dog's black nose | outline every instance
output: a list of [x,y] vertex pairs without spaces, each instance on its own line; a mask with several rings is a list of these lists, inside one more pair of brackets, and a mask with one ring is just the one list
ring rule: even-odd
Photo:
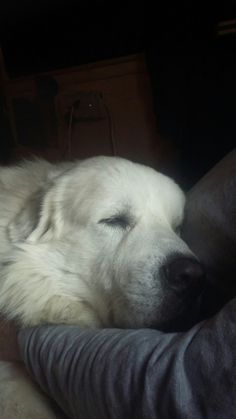
[[199,294],[202,290],[204,278],[204,272],[202,267],[196,259],[188,257],[179,257],[172,259],[164,265],[164,273],[167,284],[177,292],[187,291],[188,295],[194,296]]

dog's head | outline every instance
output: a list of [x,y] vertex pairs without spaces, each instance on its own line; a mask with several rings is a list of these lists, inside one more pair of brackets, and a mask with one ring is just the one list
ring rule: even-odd
[[[9,226],[9,234],[18,254],[13,257],[14,272],[18,271],[18,276],[27,275],[27,283],[18,280],[18,288],[24,288],[25,311],[31,304],[31,314],[23,312],[19,314],[27,324],[48,320],[74,322],[109,327],[147,327],[152,326],[170,330],[174,321],[182,316],[194,303],[201,291],[203,274],[200,264],[180,237],[179,231],[183,217],[185,199],[182,191],[171,179],[147,167],[123,159],[98,157],[76,164],[55,179],[29,203]],[[63,301],[67,301],[67,305],[63,307]]]

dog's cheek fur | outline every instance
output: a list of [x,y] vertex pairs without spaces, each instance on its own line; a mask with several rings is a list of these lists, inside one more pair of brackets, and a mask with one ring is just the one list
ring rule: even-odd
[[35,246],[27,244],[23,244],[13,251],[10,260],[2,261],[1,271],[0,294],[0,312],[8,318],[15,319],[24,326],[36,325],[42,323],[63,323],[78,324],[82,326],[100,326],[99,318],[93,309],[93,305],[90,297],[91,293],[90,286],[84,277],[82,282],[76,273],[67,272],[64,268],[64,259],[61,252],[52,251],[47,243]]

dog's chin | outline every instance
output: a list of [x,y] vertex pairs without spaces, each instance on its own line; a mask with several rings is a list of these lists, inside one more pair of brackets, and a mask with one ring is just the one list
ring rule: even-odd
[[211,283],[206,281],[202,290],[199,296],[195,299],[189,299],[189,301],[184,303],[184,309],[181,313],[176,311],[176,315],[171,317],[172,318],[154,325],[153,327],[161,331],[169,333],[176,332],[182,332],[186,331],[190,329],[196,324],[209,318],[215,315],[232,297],[230,298],[217,284]]
[[129,316],[121,318],[112,319],[112,327],[119,328],[129,328],[133,329],[148,328],[155,329],[166,333],[183,332],[188,330],[200,321],[202,320],[201,314],[202,300],[202,293],[197,298],[180,298],[176,299],[174,295],[168,296],[162,304],[162,305],[155,309],[157,314],[156,317],[153,311],[151,316],[145,316],[141,319],[135,316],[131,311]]
[[201,308],[202,294],[200,296],[194,299],[189,299],[189,301],[184,303],[184,308],[173,310],[171,317],[155,322],[149,326],[150,328],[154,328],[163,332],[168,333],[180,332],[184,332],[192,328],[197,323],[202,320],[201,315]]

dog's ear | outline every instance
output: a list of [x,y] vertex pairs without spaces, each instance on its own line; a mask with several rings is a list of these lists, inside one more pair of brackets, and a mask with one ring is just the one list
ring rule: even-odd
[[25,241],[36,227],[39,221],[40,203],[40,198],[38,194],[27,201],[26,204],[14,218],[9,224],[7,229],[9,238],[12,242],[16,242]]
[[58,205],[58,202],[55,196],[54,186],[45,193],[46,194],[38,193],[28,201],[25,206],[8,225],[8,233],[9,237],[12,242],[26,241],[31,242],[36,242],[41,239],[46,241],[52,238],[58,238],[63,226],[63,218],[60,213],[60,209]]

